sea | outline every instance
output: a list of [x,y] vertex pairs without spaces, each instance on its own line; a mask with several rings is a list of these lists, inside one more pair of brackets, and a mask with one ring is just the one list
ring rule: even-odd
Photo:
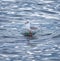
[[[60,0],[0,0],[0,61],[60,61]],[[28,20],[31,22],[31,26],[35,26],[35,27],[39,28],[35,35],[32,38],[24,36],[21,32],[22,31],[23,33],[22,27],[24,27],[24,23]]]

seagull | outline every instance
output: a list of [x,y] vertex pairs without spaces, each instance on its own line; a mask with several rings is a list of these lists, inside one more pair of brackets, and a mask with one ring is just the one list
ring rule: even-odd
[[24,25],[24,32],[21,33],[25,36],[31,37],[36,34],[37,27],[32,26],[31,28],[31,24],[29,20],[27,20]]

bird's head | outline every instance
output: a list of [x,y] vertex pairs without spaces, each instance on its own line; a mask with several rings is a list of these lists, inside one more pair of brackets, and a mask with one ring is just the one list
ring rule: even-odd
[[28,19],[25,23],[25,24],[29,23],[29,21]]

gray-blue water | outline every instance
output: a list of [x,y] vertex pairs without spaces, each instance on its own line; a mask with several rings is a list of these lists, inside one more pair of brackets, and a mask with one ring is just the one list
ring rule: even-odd
[[[60,0],[0,0],[0,61],[60,61]],[[39,32],[37,32],[37,33],[34,37],[33,39],[29,39],[29,40],[21,34],[21,28],[23,27],[24,23],[26,20],[30,20],[33,26],[35,26],[39,27]]]

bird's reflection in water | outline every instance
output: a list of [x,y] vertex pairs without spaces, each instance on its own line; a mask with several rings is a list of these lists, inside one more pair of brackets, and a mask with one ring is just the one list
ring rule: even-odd
[[30,36],[27,37],[26,35],[27,43],[28,46],[33,46],[31,47],[36,46],[36,43],[32,43],[32,40],[36,40],[38,38],[36,36],[28,37]]

